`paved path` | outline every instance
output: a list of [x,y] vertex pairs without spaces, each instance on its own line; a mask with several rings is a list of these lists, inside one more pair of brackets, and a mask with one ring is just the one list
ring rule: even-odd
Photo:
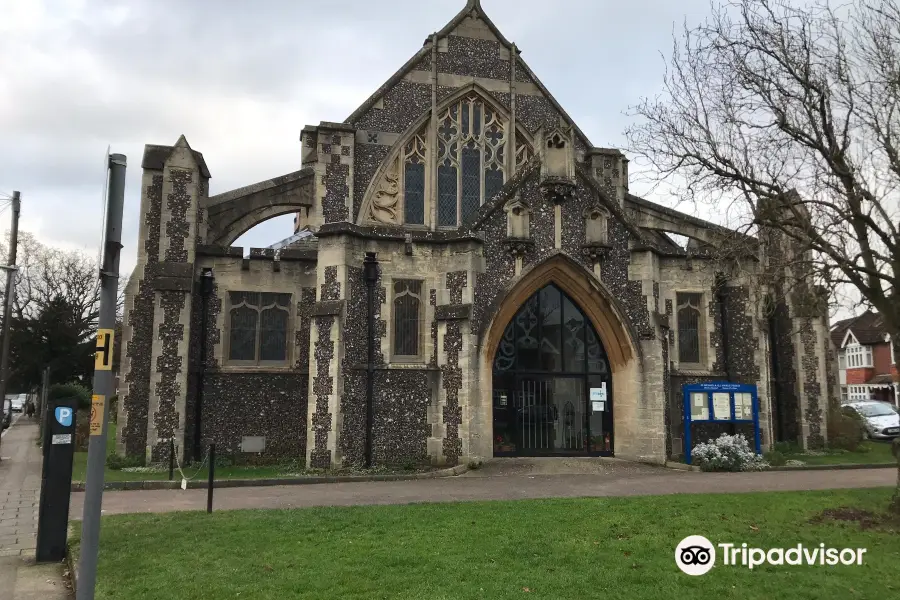
[[65,600],[71,597],[62,576],[62,566],[58,564],[48,564],[36,565],[34,560],[36,543],[37,520],[41,481],[42,454],[36,443],[38,432],[36,420],[17,415],[18,419],[5,433],[0,444],[0,552],[0,599],[5,600]]
[[[312,506],[386,504],[563,497],[652,495],[663,494],[807,490],[893,486],[896,482],[896,471],[891,469],[707,474],[672,470],[614,460],[594,463],[594,468],[580,462],[571,468],[573,474],[543,475],[544,465],[535,462],[531,468],[523,468],[521,463],[495,461],[478,470],[459,477],[417,481],[323,484],[246,488],[227,488],[214,491],[214,506],[216,510],[308,507]],[[154,490],[150,491],[116,491],[104,493],[102,514],[206,510],[206,490]],[[71,518],[81,518],[83,493],[72,495]]]

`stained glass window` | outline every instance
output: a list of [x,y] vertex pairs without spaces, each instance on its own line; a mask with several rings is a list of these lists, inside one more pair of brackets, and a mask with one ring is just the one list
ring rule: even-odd
[[485,199],[489,200],[499,193],[504,183],[504,175],[502,171],[494,165],[485,171]]
[[695,293],[676,293],[677,310],[678,358],[680,363],[697,364],[701,363],[700,338],[701,312],[701,294]]
[[457,168],[448,164],[442,164],[438,169],[438,225],[443,226],[453,226],[457,225]]
[[426,151],[425,133],[421,132],[410,140],[404,148],[404,219],[407,224],[420,225],[425,223],[425,173]]
[[282,363],[287,360],[287,342],[291,301],[291,294],[248,292],[235,291],[228,294],[231,303],[229,329],[229,361],[252,364],[263,364]]
[[425,167],[424,163],[411,163],[407,162],[405,167],[404,184],[405,182],[404,205],[404,210],[405,222],[408,224],[424,224]]
[[396,280],[394,284],[394,312],[393,316],[394,328],[394,355],[404,357],[420,357],[421,299],[422,282],[418,280]]
[[[430,131],[430,123],[424,125],[409,140],[402,143],[399,154],[385,172],[374,193],[374,200],[367,218],[377,223],[420,225],[430,224],[435,215],[439,227],[458,227],[473,217],[484,203],[497,196],[511,175],[508,171],[521,169],[534,153],[528,138],[523,135],[518,137],[515,149],[509,146],[509,120],[504,114],[494,109],[490,101],[473,91],[449,104],[437,113],[437,131]],[[436,141],[436,148],[428,148],[428,139]]]
[[472,94],[449,106],[441,116],[438,134],[439,141],[438,196],[438,226],[458,226],[474,215],[483,203],[498,193],[506,179],[505,150],[508,123],[476,94]]
[[462,150],[462,198],[461,203],[462,221],[465,222],[473,213],[477,211],[481,203],[481,151],[475,148],[474,141],[470,141],[466,148]]
[[551,284],[546,286],[532,296],[523,304],[507,326],[497,348],[494,360],[494,371],[529,371],[575,373],[589,373],[607,377],[610,372],[605,351],[593,327],[581,309],[568,298],[557,286]]

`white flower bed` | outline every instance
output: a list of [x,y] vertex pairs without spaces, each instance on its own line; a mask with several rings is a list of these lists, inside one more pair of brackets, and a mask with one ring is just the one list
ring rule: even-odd
[[124,472],[137,473],[159,473],[166,472],[168,469],[156,466],[138,466],[136,467],[125,467],[120,470]]
[[759,471],[768,468],[769,464],[752,450],[746,438],[741,434],[734,435],[722,434],[718,439],[698,444],[693,449],[692,454],[693,462],[704,471]]

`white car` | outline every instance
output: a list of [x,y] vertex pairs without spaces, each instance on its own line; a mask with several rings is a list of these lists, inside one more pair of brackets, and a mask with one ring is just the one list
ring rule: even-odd
[[22,412],[24,409],[26,395],[22,394],[22,395],[13,396],[10,400],[11,400],[12,412]]
[[853,402],[843,406],[845,410],[852,410],[861,420],[864,426],[864,436],[868,438],[886,440],[900,436],[900,415],[888,403],[876,401]]

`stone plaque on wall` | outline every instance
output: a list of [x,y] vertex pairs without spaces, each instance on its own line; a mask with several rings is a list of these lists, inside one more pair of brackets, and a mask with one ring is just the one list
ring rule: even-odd
[[266,436],[243,436],[241,443],[241,451],[245,453],[259,453],[265,450]]

